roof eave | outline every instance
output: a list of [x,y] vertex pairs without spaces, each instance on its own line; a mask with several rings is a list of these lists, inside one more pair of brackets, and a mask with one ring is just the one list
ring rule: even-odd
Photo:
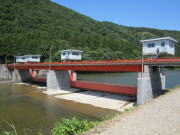
[[170,37],[164,37],[162,38],[149,39],[145,40],[140,40],[141,43],[146,42],[156,41],[161,40],[169,40],[173,41],[177,43],[178,41]]

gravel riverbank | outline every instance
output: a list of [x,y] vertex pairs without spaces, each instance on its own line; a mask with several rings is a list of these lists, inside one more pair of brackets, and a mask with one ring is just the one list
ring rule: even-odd
[[180,94],[180,87],[179,87],[170,92],[144,105],[142,105],[134,109],[128,113],[125,113],[112,119],[113,120],[106,121],[102,123],[93,129],[82,134],[83,135],[180,135],[180,98],[179,100]]

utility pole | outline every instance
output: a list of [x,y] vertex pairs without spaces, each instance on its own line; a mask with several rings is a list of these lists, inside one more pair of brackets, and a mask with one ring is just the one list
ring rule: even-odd
[[[142,45],[142,55],[141,53],[142,57],[141,55],[142,61],[141,65],[142,65],[141,77],[143,77],[144,67],[144,61],[143,48],[143,42]],[[144,35],[147,34],[151,34],[148,32],[143,32],[142,35],[142,40],[144,40]]]
[[49,72],[51,69],[51,56],[52,46],[50,47],[49,60]]

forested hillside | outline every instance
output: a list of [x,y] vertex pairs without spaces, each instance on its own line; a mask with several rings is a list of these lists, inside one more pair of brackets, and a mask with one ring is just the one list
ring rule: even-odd
[[[50,49],[51,47],[53,61],[59,61],[59,50],[66,49],[79,49],[84,51],[83,58],[87,60],[98,59],[112,59],[131,58],[135,58],[140,57],[141,51],[141,45],[139,41],[143,32],[149,32],[149,34],[145,34],[145,38],[159,37],[166,36],[170,36],[180,41],[180,31],[174,31],[160,30],[145,28],[139,28],[127,27],[119,25],[114,24],[110,22],[99,22],[78,13],[69,9],[54,3],[49,0],[0,0],[0,57],[1,63],[6,61],[11,62],[14,55],[37,54],[41,54],[44,61],[48,61]],[[176,56],[180,56],[180,43],[178,43],[176,51]]]

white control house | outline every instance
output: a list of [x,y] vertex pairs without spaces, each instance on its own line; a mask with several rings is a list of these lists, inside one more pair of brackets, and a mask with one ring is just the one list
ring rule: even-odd
[[26,62],[40,62],[41,55],[24,55],[24,56],[26,60]]
[[163,37],[161,38],[157,38],[145,40],[143,40],[139,41],[143,44],[143,55],[148,55],[155,56],[159,55],[168,54],[174,55],[175,53],[175,43],[178,42],[174,39],[170,37]]
[[21,63],[30,62],[40,62],[41,55],[26,55],[22,56],[15,56],[16,60],[17,63]]
[[61,60],[66,60],[64,61],[73,60],[81,60],[82,59],[81,54],[84,52],[79,50],[73,50],[69,49],[67,50],[62,50],[60,51],[61,55]]
[[15,56],[16,60],[16,63],[22,63],[26,62],[25,56]]

